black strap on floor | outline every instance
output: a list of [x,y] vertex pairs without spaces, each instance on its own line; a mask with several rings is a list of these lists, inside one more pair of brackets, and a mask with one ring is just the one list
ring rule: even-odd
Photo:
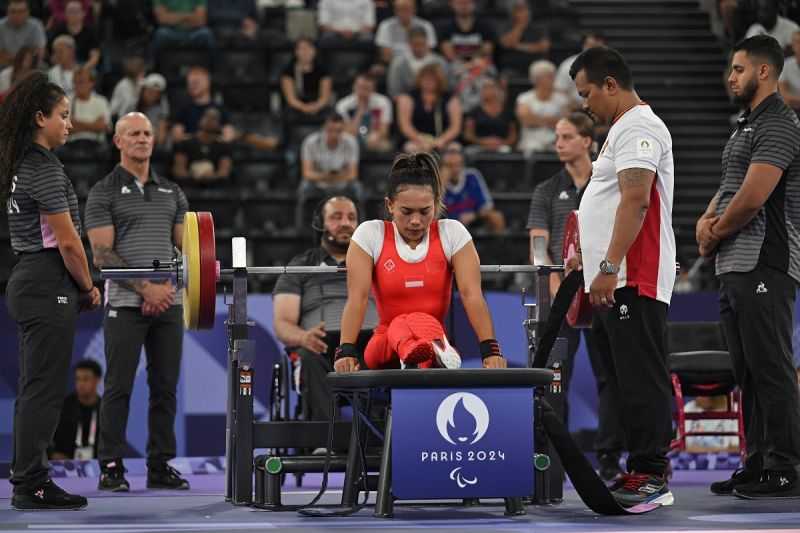
[[[578,494],[586,505],[594,512],[604,515],[617,515],[640,514],[657,508],[660,504],[641,504],[631,508],[621,506],[572,438],[568,430],[557,414],[547,402],[541,399],[543,407],[543,427],[560,458],[563,466]],[[544,368],[574,296],[583,287],[583,271],[572,271],[563,281],[552,303],[544,330],[540,337],[533,363],[534,368]]]

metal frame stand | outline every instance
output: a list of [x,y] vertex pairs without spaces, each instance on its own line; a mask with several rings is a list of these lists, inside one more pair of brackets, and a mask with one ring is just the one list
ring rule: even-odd
[[[534,453],[537,458],[534,481],[534,492],[530,501],[535,504],[543,504],[560,503],[563,499],[563,490],[564,470],[559,457],[550,443],[542,423],[543,399],[564,419],[565,401],[561,379],[561,369],[567,354],[566,339],[558,338],[547,361],[547,367],[554,371],[554,381],[547,390],[537,389],[534,398]],[[527,311],[527,317],[523,322],[528,338],[528,367],[533,367],[534,358],[539,340],[543,334],[551,308],[551,300],[549,279],[550,274],[557,271],[546,266],[541,266],[535,276],[535,303],[526,302],[526,292],[523,290],[523,305]]]

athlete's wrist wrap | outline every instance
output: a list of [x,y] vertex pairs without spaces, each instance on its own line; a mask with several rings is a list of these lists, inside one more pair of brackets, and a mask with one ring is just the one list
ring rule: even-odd
[[482,360],[484,360],[489,357],[502,357],[502,355],[498,341],[495,339],[487,339],[480,342],[479,347]]
[[348,357],[359,358],[358,350],[355,344],[351,343],[343,343],[336,348],[334,356],[334,360],[339,360],[339,359]]

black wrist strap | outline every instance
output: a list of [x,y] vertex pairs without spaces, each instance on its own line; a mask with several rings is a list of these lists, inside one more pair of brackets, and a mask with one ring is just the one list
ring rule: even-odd
[[355,344],[351,343],[343,343],[338,346],[335,351],[334,356],[334,360],[338,360],[342,358],[349,357],[358,358],[358,350]]
[[500,345],[496,339],[487,339],[480,342],[479,346],[480,350],[481,358],[484,359],[495,356],[502,357],[502,354],[500,350]]

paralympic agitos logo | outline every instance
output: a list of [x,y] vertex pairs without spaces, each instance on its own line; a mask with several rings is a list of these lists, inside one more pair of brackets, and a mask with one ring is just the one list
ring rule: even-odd
[[478,477],[466,475],[461,471],[466,463],[483,462],[505,461],[505,453],[499,450],[486,450],[473,448],[487,433],[490,422],[489,410],[483,400],[474,394],[466,392],[459,392],[448,395],[440,404],[436,413],[436,427],[441,437],[456,449],[422,451],[420,459],[424,463],[465,463],[452,469],[448,475],[461,489],[478,483]]

